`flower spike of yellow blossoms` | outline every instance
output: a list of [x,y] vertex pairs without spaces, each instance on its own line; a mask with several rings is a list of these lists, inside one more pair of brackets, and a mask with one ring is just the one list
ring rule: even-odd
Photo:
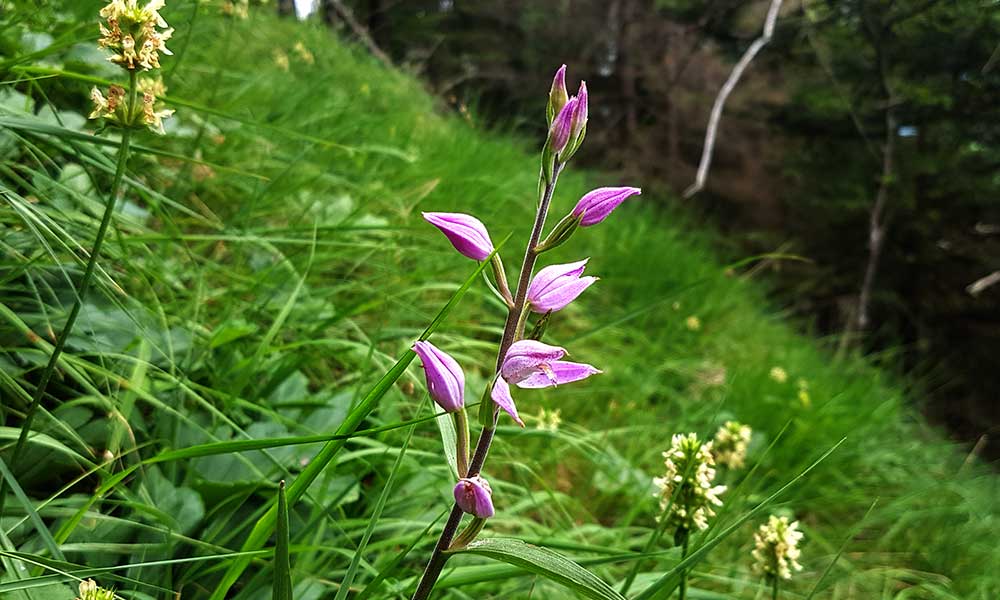
[[752,436],[752,429],[744,424],[734,421],[727,421],[717,432],[713,441],[713,455],[717,464],[724,465],[730,469],[739,469],[744,466],[748,445]]
[[803,568],[797,561],[800,555],[798,545],[804,534],[798,530],[799,523],[795,521],[790,523],[787,517],[777,517],[772,515],[766,524],[760,526],[754,535],[755,547],[752,554],[755,561],[754,570],[762,574],[769,580],[783,579],[787,580],[792,577],[792,571],[799,571]]
[[670,512],[666,517],[671,525],[687,532],[707,529],[707,519],[715,515],[713,508],[723,504],[719,496],[727,490],[725,486],[712,485],[716,474],[714,459],[712,453],[712,441],[702,444],[695,433],[685,434],[677,434],[673,435],[671,448],[663,453],[666,470],[665,477],[654,478],[654,483],[659,489],[658,494],[662,511],[670,507]]
[[99,587],[94,580],[88,579],[82,581],[79,585],[79,595],[77,600],[115,600],[116,597],[113,591]]
[[[107,98],[95,87],[90,94],[95,107],[89,118],[103,120],[106,124],[129,128],[147,128],[156,133],[164,134],[163,119],[170,116],[174,111],[156,107],[157,98],[166,92],[161,80],[137,80],[136,73],[149,71],[160,67],[160,55],[173,55],[165,45],[173,33],[159,12],[164,6],[164,0],[151,0],[142,5],[136,0],[113,0],[99,11],[107,23],[100,24],[101,37],[98,42],[99,47],[110,50],[112,54],[108,59],[130,73],[130,86],[128,94],[120,86],[111,85]],[[141,102],[137,96],[142,93]]]

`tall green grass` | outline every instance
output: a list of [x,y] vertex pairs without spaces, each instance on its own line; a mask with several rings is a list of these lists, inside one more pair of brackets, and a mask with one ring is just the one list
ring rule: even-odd
[[[94,577],[129,598],[208,597],[232,563],[252,560],[231,597],[267,598],[285,566],[270,550],[237,554],[258,519],[278,497],[278,481],[293,481],[472,272],[420,217],[420,210],[472,212],[486,222],[511,262],[528,233],[537,173],[536,144],[447,113],[409,76],[383,68],[318,25],[279,21],[259,12],[246,22],[221,19],[212,7],[177,1],[162,12],[177,30],[167,92],[178,112],[165,137],[140,136],[94,286],[37,419],[23,459],[5,476],[11,490],[0,525],[0,598],[73,598],[73,577]],[[518,537],[570,555],[616,587],[639,560],[636,593],[679,563],[666,539],[649,555],[636,557],[657,525],[652,483],[672,433],[691,430],[706,436],[731,417],[754,427],[750,475],[721,472],[731,490],[712,534],[735,522],[845,437],[845,442],[769,507],[802,520],[805,570],[782,590],[791,597],[858,598],[995,598],[1000,592],[996,478],[907,409],[905,384],[855,358],[838,360],[820,343],[795,334],[744,267],[716,253],[714,237],[670,206],[668,196],[648,190],[601,225],[582,232],[550,261],[586,256],[601,281],[553,321],[547,336],[606,373],[588,384],[526,394],[518,401],[530,427],[502,426],[487,468],[499,510],[483,535]],[[0,242],[5,257],[0,276],[0,458],[8,461],[35,383],[70,306],[114,168],[113,146],[87,134],[87,80],[107,76],[93,45],[97,30],[76,25],[95,16],[99,3],[72,3],[34,32],[40,54],[26,60],[3,56]],[[334,597],[347,579],[349,598],[408,598],[448,506],[452,478],[416,367],[408,368],[288,514],[288,562],[295,599]],[[470,390],[481,390],[490,371],[505,310],[483,285],[473,285],[432,338],[466,367]],[[514,566],[462,555],[449,562],[438,593],[443,598],[572,598],[571,592]],[[763,516],[739,526],[693,568],[691,596],[753,598],[767,591],[749,568],[752,528]],[[556,217],[592,186],[620,183],[611,176],[568,170],[552,208]],[[555,433],[531,427],[540,408],[561,410],[563,423]],[[791,375],[783,384],[768,375],[776,365]],[[312,64],[294,48],[298,41],[312,54]],[[609,127],[594,110],[591,127]],[[287,72],[274,58],[289,56]]]

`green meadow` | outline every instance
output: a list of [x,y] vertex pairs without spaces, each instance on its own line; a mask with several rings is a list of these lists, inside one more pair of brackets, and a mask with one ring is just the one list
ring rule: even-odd
[[[72,600],[80,579],[92,578],[125,599],[210,598],[235,573],[227,598],[268,599],[287,577],[295,599],[409,598],[452,504],[453,473],[443,449],[451,433],[427,394],[422,370],[408,348],[430,327],[430,340],[464,366],[474,437],[481,394],[491,377],[507,310],[468,261],[421,217],[421,211],[467,212],[486,223],[510,271],[517,269],[535,209],[540,141],[485,126],[472,113],[454,114],[407,73],[388,69],[318,24],[282,20],[257,10],[246,20],[225,18],[215,8],[174,0],[161,12],[176,32],[162,61],[169,109],[165,135],[135,133],[118,203],[76,326],[36,412],[22,453],[13,461],[32,398],[74,299],[113,179],[119,135],[113,128],[95,137],[88,91],[122,75],[96,47],[99,2],[66,3],[59,11],[4,14],[0,99],[0,455],[5,494],[0,524],[0,599]],[[590,258],[587,273],[601,280],[550,320],[545,339],[605,372],[587,382],[517,393],[524,430],[503,415],[486,467],[497,511],[479,538],[513,538],[550,549],[583,566],[618,591],[632,575],[627,598],[668,597],[681,555],[670,533],[658,532],[656,486],[673,433],[695,432],[709,440],[725,421],[737,420],[754,428],[745,469],[718,468],[717,482],[728,487],[707,531],[693,532],[689,598],[770,598],[766,582],[752,569],[753,531],[773,513],[800,521],[803,570],[781,585],[781,598],[993,599],[1000,595],[997,474],[925,422],[913,407],[920,390],[830,342],[809,337],[771,301],[754,265],[796,257],[723,255],[721,240],[664,192],[648,186],[600,225],[582,230],[541,264]],[[534,565],[468,551],[450,558],[434,598],[587,598]],[[553,224],[594,186],[644,184],[569,165],[553,198]],[[273,512],[260,551],[244,544],[278,498],[280,480],[287,483],[286,511]],[[610,127],[592,105],[589,129]],[[541,119],[548,90],[538,90]]]

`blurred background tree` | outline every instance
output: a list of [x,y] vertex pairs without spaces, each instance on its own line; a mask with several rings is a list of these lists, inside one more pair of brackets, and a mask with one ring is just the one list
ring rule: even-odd
[[[997,2],[926,0],[801,0],[784,3],[773,42],[754,61],[731,97],[723,117],[714,160],[705,190],[686,204],[726,234],[723,253],[736,256],[781,250],[808,260],[765,262],[776,299],[817,334],[834,335],[835,345],[869,352],[920,380],[927,412],[969,442],[978,440],[1000,426],[1000,370],[993,365],[1000,346],[1000,286],[987,277],[1000,270],[999,136],[1000,132],[1000,13]],[[485,0],[467,3],[460,0],[323,0],[321,11],[332,25],[343,25],[334,5],[345,6],[393,61],[417,72],[439,96],[471,119],[540,136],[545,125],[536,94],[561,62],[571,65],[571,77],[585,79],[605,127],[591,133],[582,158],[592,166],[680,192],[693,182],[711,104],[736,60],[760,31],[768,2],[733,0]]]

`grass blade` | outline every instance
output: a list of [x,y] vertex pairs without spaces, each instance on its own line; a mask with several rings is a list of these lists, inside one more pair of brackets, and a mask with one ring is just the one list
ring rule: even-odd
[[360,543],[346,573],[336,596],[334,600],[345,600],[355,577],[363,554],[382,514],[385,505],[394,483],[396,475],[401,467],[403,459],[409,446],[415,428],[411,427],[388,476],[383,490],[378,499]]
[[[416,355],[412,350],[407,350],[395,364],[373,387],[362,400],[348,415],[337,429],[337,435],[348,435],[354,432],[367,416],[371,413],[388,390],[405,371]],[[327,443],[288,488],[288,505],[293,506],[320,474],[333,460],[346,443],[342,438]],[[418,339],[425,340],[436,330],[490,262],[489,257],[478,266],[440,311]],[[240,550],[246,552],[261,548],[274,529],[276,518],[276,506],[272,505],[270,509],[259,519]],[[233,562],[211,595],[210,600],[223,600],[234,583],[250,564],[250,559],[244,558]]]
[[278,497],[277,536],[275,549],[274,566],[273,600],[292,600],[292,584],[290,570],[289,541],[289,517],[285,489],[285,481],[283,480],[279,484]]
[[549,549],[528,544],[520,540],[501,538],[493,538],[476,541],[461,549],[450,554],[472,554],[484,556],[519,567],[547,578],[593,600],[625,600],[625,598],[605,582],[579,564],[560,554]]

